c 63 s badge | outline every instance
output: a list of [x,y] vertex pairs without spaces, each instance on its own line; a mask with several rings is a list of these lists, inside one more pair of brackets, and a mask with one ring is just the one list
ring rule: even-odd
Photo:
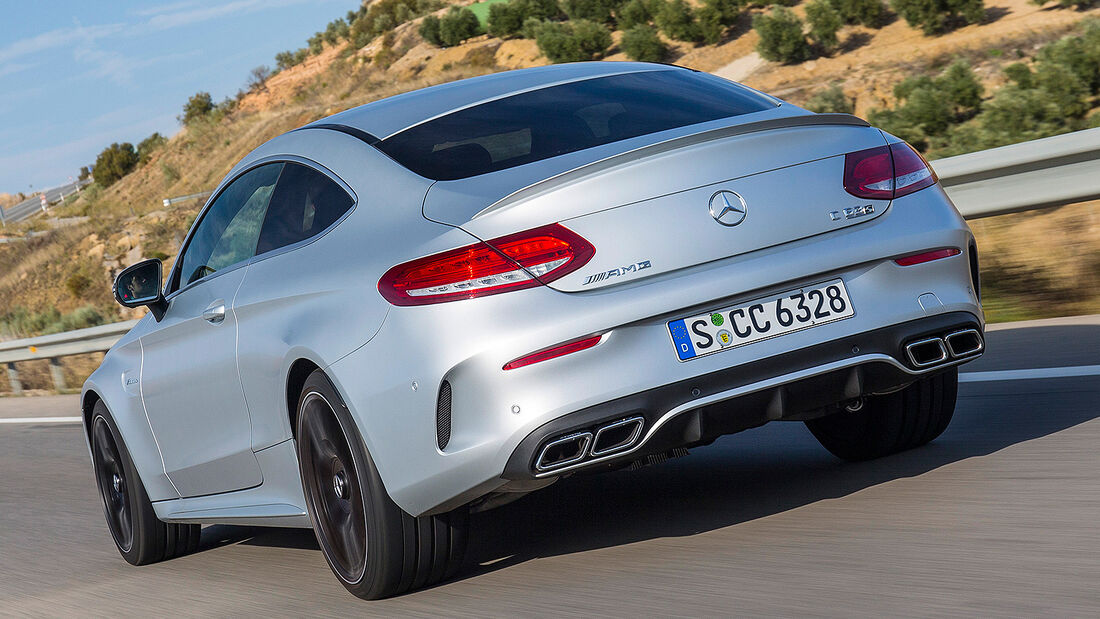
[[649,260],[644,260],[633,264],[613,269],[588,276],[582,285],[587,285],[616,277],[620,277],[625,275],[639,272],[639,271],[651,268],[651,264]]
[[829,216],[832,221],[838,221],[842,219],[853,219],[875,213],[874,205],[870,204],[846,208],[842,210],[829,211]]

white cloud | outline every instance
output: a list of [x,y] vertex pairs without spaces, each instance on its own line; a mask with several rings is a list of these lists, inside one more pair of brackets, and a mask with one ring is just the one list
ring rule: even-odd
[[52,30],[29,38],[20,40],[0,48],[0,63],[6,64],[16,59],[58,47],[63,47],[78,43],[83,40],[94,39],[112,35],[120,32],[126,27],[122,24],[110,24],[86,27],[77,24],[75,27]]

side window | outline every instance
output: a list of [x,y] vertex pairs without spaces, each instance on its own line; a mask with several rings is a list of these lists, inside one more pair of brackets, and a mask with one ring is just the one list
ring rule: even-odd
[[250,258],[254,253],[271,197],[284,164],[277,163],[258,167],[244,174],[225,188],[203,216],[180,259],[180,267],[172,289],[173,291],[205,276]]
[[286,163],[267,210],[256,248],[257,255],[281,248],[312,237],[324,231],[348,211],[353,206],[353,199],[342,187],[323,174],[306,166],[295,163]]

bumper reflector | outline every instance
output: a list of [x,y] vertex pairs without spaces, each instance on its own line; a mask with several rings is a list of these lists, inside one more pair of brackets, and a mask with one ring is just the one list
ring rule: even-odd
[[910,266],[940,259],[955,256],[960,254],[961,250],[957,248],[948,248],[915,254],[895,259],[895,263],[901,266]]
[[547,348],[513,360],[503,366],[502,370],[512,370],[587,349],[597,345],[602,339],[603,335],[596,335]]

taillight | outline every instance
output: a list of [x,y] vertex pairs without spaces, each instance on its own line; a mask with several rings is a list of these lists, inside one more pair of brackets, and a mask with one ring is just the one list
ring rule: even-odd
[[466,299],[528,288],[553,281],[583,266],[596,252],[589,242],[558,223],[546,226],[437,254],[395,266],[384,274],[378,284],[379,292],[392,304],[402,306],[431,304]]
[[857,197],[876,199],[894,199],[933,185],[938,179],[934,172],[921,155],[906,143],[901,142],[850,153],[845,156],[844,189]]

